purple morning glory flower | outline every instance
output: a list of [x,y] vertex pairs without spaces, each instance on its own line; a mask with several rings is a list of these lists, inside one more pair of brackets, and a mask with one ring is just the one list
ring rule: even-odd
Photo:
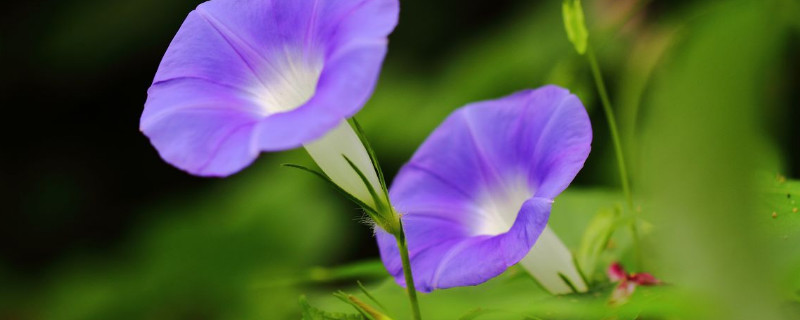
[[[275,151],[310,145],[330,132],[338,131],[330,140],[343,139],[350,141],[356,136],[344,120],[358,112],[373,91],[387,48],[387,36],[397,24],[398,0],[212,0],[202,4],[189,14],[170,45],[158,69],[141,118],[140,128],[167,162],[192,174],[204,176],[228,176],[246,167],[263,151]],[[369,175],[371,182],[378,183],[364,148],[356,145],[350,158]],[[341,152],[336,151],[336,164],[319,164],[326,172],[342,168]],[[363,190],[347,190],[355,194],[367,192],[362,182],[357,180]]]
[[[567,293],[571,288],[562,279],[562,274],[578,291],[586,291],[586,286],[574,265],[569,251],[546,225],[554,198],[567,187],[582,167],[590,151],[592,133],[589,118],[580,100],[563,88],[547,86],[536,90],[523,91],[501,99],[471,104],[454,112],[434,131],[397,175],[390,190],[392,203],[401,215],[408,243],[412,270],[416,287],[425,293],[435,289],[481,284],[520,261],[544,287],[554,293]],[[393,237],[382,230],[376,230],[383,263],[399,284],[405,285],[397,246]]]

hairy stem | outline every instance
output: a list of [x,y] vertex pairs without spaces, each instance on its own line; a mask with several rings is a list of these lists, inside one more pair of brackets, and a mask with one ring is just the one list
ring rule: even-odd
[[412,309],[413,319],[417,320],[421,320],[420,310],[417,298],[416,291],[412,274],[407,244],[403,228],[401,222],[399,232],[395,235],[401,257],[406,286],[408,295]]

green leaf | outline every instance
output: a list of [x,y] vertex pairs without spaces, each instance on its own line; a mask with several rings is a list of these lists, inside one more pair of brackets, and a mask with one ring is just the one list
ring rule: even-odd
[[568,37],[574,46],[577,52],[582,55],[586,52],[588,40],[588,32],[585,23],[584,15],[580,0],[564,0],[562,4],[562,10],[565,29]]
[[576,258],[581,272],[586,276],[588,281],[592,282],[599,256],[607,246],[612,234],[616,228],[620,213],[618,207],[614,209],[606,208],[600,210],[591,221],[584,232]]
[[301,308],[302,314],[301,320],[365,320],[365,317],[359,314],[334,313],[330,312],[326,312],[313,307],[309,304],[305,296],[301,296],[299,299],[299,303]]
[[765,187],[765,192],[762,196],[763,202],[768,210],[759,214],[763,219],[759,220],[765,223],[766,231],[775,236],[780,237],[787,236],[796,237],[800,237],[800,181],[796,180],[788,180],[784,177],[780,175],[775,177],[773,182]]
[[800,242],[800,180],[788,180],[780,175],[773,176],[768,184],[762,185],[761,202],[755,213],[756,220],[755,231],[765,240],[762,250],[767,250],[777,271],[776,273],[780,278],[780,287],[783,298],[797,298],[797,293],[800,288],[800,268],[800,246],[796,245]]

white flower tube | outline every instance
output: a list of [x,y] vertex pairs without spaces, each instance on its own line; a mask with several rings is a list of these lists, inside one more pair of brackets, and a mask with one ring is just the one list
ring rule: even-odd
[[380,200],[386,202],[378,176],[367,151],[356,133],[348,122],[343,120],[338,126],[331,130],[323,137],[304,145],[305,149],[322,170],[334,183],[354,197],[373,208],[377,206],[366,185],[358,174],[345,159],[346,157],[362,172],[377,194]]
[[578,270],[571,253],[568,249],[548,225],[542,232],[530,252],[520,261],[520,265],[524,267],[545,289],[554,294],[565,294],[572,293],[573,289],[566,283],[564,279],[568,280],[577,292],[586,292],[588,289],[587,285]]

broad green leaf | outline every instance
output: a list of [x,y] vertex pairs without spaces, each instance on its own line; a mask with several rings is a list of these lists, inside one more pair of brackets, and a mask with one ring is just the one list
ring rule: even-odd
[[565,29],[568,37],[574,46],[577,52],[582,55],[586,52],[588,43],[588,32],[585,23],[584,15],[580,0],[564,0],[562,3],[562,10]]
[[[648,112],[643,122],[640,176],[633,181],[641,190],[647,206],[642,216],[655,225],[650,241],[651,247],[646,250],[646,270],[707,302],[701,309],[713,319],[781,319],[777,311],[781,302],[774,289],[779,284],[774,262],[775,254],[755,229],[759,223],[757,170],[768,164],[763,157],[767,132],[762,125],[766,113],[774,104],[769,74],[778,66],[780,48],[784,45],[779,22],[770,1],[750,1],[699,2],[693,10],[699,14],[697,18],[687,22],[680,41],[671,50],[669,60],[659,67],[644,103]],[[772,219],[769,211],[762,214],[765,219]]]
[[759,216],[766,218],[758,220],[764,223],[764,230],[767,234],[776,238],[792,238],[792,240],[800,240],[800,180],[788,180],[781,175],[777,175],[773,182],[766,186],[764,194],[762,195],[763,203],[768,210],[764,212],[759,212]]

